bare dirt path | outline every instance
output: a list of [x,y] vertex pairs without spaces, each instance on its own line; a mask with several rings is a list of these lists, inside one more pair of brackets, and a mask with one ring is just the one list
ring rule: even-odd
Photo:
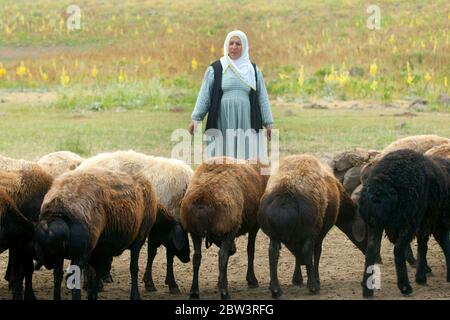
[[[321,291],[319,295],[310,295],[305,285],[297,288],[290,283],[294,266],[294,257],[284,248],[282,249],[279,262],[279,276],[285,299],[362,299],[360,284],[363,269],[364,257],[345,236],[338,229],[334,228],[324,241],[322,258],[320,263]],[[232,299],[272,299],[269,290],[268,238],[260,231],[257,238],[257,244],[255,256],[255,272],[260,284],[259,288],[253,289],[248,289],[245,279],[247,263],[246,246],[246,237],[240,237],[237,242],[237,253],[230,258],[228,272],[229,288]],[[427,286],[421,286],[414,283],[414,269],[409,268],[409,275],[414,291],[413,295],[405,299],[450,299],[450,283],[446,283],[445,262],[442,250],[432,238],[429,243],[428,261],[433,270],[433,276],[429,277]],[[161,248],[155,260],[154,267],[154,279],[158,292],[146,292],[143,283],[140,283],[140,289],[143,299],[188,299],[192,276],[192,263],[183,264],[176,260],[174,268],[176,278],[182,292],[179,296],[169,294],[168,287],[164,285],[165,273],[165,250]],[[219,299],[219,295],[216,287],[218,279],[218,268],[217,247],[210,247],[207,251],[203,243],[202,250],[202,263],[200,269],[200,291],[201,299]],[[128,299],[130,287],[129,262],[129,252],[125,252],[123,255],[114,259],[112,271],[114,283],[106,285],[104,291],[99,294],[99,299]],[[393,246],[384,238],[382,249],[383,264],[381,268],[382,281],[380,290],[375,293],[376,299],[403,299],[396,286],[395,271],[392,252]],[[34,286],[38,299],[51,299],[53,287],[52,282],[52,272],[47,270],[41,270],[35,273]],[[0,257],[0,299],[10,299],[6,281],[3,279],[6,268],[7,254],[3,253]],[[140,279],[143,275],[147,255],[145,249],[141,252],[140,267]],[[70,291],[63,289],[63,299],[70,299]],[[306,270],[302,267],[303,275],[306,283]],[[87,294],[83,292],[83,299]]]

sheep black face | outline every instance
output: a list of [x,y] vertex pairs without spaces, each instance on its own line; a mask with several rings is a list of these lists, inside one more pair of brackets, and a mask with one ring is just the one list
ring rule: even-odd
[[42,221],[37,225],[35,233],[35,252],[38,261],[48,269],[53,269],[59,259],[64,258],[70,239],[70,229],[67,223],[61,219],[57,219],[50,221]]
[[167,245],[167,250],[171,251],[182,262],[187,264],[190,260],[190,251],[188,234],[183,230],[181,226],[177,223],[172,228],[169,234],[169,241]]
[[398,196],[396,190],[385,183],[377,184],[375,181],[369,185],[363,187],[359,201],[358,206],[359,213],[365,222],[371,226],[377,228],[384,228],[389,220],[392,213],[396,210],[398,202]]

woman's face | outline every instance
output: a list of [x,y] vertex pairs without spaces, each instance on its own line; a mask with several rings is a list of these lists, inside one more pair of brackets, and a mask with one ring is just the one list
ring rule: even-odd
[[232,36],[230,40],[228,46],[228,55],[229,55],[231,59],[235,60],[239,58],[241,56],[242,52],[242,44],[240,38],[236,36]]

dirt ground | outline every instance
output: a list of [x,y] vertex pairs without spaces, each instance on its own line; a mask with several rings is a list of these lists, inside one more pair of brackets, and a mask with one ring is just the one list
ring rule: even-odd
[[[294,258],[287,249],[283,247],[279,261],[279,277],[284,299],[362,299],[360,283],[363,271],[364,257],[338,228],[333,228],[325,239],[320,264],[321,290],[319,295],[310,295],[305,285],[298,287],[292,285],[291,280],[294,264]],[[237,253],[230,258],[228,270],[229,291],[232,299],[271,299],[269,287],[268,237],[260,230],[256,241],[255,272],[259,282],[259,288],[249,289],[245,280],[247,264],[246,245],[246,235],[237,239]],[[450,299],[450,283],[446,283],[444,254],[432,238],[429,243],[428,261],[433,270],[433,275],[428,278],[428,283],[425,287],[414,283],[414,269],[409,268],[409,275],[414,291],[412,295],[406,299]],[[165,274],[165,249],[161,247],[155,260],[153,271],[154,281],[158,291],[146,293],[144,285],[140,282],[141,295],[143,299],[188,299],[192,276],[192,263],[183,264],[177,259],[174,266],[175,276],[181,291],[180,295],[171,295],[164,284]],[[218,248],[213,246],[206,250],[203,242],[202,251],[202,263],[200,267],[200,299],[220,299],[217,289],[218,273]],[[114,259],[112,271],[114,283],[106,285],[104,291],[99,294],[99,299],[129,299],[130,286],[129,263],[129,250]],[[405,299],[396,287],[396,281],[393,257],[393,246],[384,238],[382,248],[381,289],[375,292],[375,299]],[[53,287],[51,271],[42,269],[34,274],[34,288],[38,299],[51,299]],[[3,253],[0,257],[0,299],[11,299],[4,276],[7,262],[7,253]],[[141,252],[139,278],[143,276],[147,256],[146,247]],[[70,290],[62,289],[63,299],[70,299]],[[302,267],[303,277],[306,284],[306,269]],[[83,300],[87,295],[83,291]]]

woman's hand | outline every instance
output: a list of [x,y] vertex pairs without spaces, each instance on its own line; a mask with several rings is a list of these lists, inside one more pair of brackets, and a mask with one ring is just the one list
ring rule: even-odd
[[188,130],[191,135],[193,135],[195,127],[195,126],[193,122],[190,122],[189,126],[188,124]]
[[193,135],[197,130],[198,125],[201,121],[192,120],[188,126],[188,130],[191,135]]
[[272,137],[272,125],[267,125],[266,128],[267,135],[267,139],[270,141]]

